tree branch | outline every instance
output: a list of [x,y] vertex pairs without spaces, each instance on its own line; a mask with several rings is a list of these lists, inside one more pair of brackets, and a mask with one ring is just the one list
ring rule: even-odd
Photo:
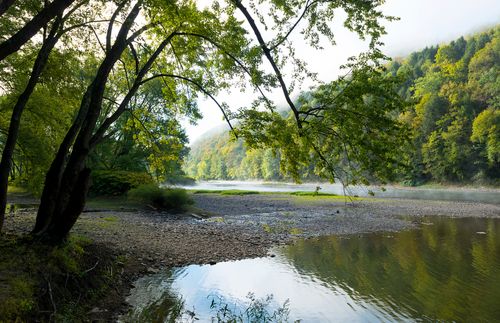
[[222,113],[231,130],[238,139],[237,133],[231,123],[227,114],[222,106],[212,94],[207,90],[199,83],[194,80],[188,78],[183,76],[172,74],[158,74],[153,76],[142,81],[141,84],[143,84],[154,79],[161,77],[177,78],[190,83],[194,85],[201,91],[216,103],[216,104]]
[[270,50],[267,46],[265,40],[264,40],[260,31],[254,20],[248,11],[243,5],[240,0],[231,0],[234,4],[243,14],[250,25],[257,39],[260,46],[263,51],[265,56],[271,65],[278,80],[284,96],[286,101],[293,113],[299,129],[303,128],[302,127],[301,122],[299,116],[298,110],[295,105],[291,99],[286,85],[283,78],[282,74],[275,61],[271,54]]
[[106,37],[106,48],[105,52],[109,52],[109,51],[111,47],[111,37],[112,33],[113,25],[116,19],[116,18],[127,2],[127,0],[125,0],[118,4],[118,5],[116,9],[113,13],[110,19],[108,26]]
[[[201,38],[207,41],[223,52],[226,55],[232,59],[237,65],[241,67],[246,74],[252,79],[252,75],[250,71],[238,58],[228,51],[221,45],[209,37],[198,33],[188,32],[182,32],[178,35],[192,36]],[[272,112],[272,110],[273,110],[271,101],[268,99],[259,85],[255,84],[255,86],[270,108]]]

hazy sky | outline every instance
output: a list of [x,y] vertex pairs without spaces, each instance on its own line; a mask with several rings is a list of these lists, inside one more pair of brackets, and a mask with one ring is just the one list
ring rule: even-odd
[[[383,7],[384,13],[400,17],[399,21],[388,23],[386,27],[388,33],[383,39],[385,45],[384,52],[391,57],[404,56],[413,51],[452,40],[461,36],[470,34],[500,23],[500,0],[387,0]],[[345,62],[347,58],[358,53],[366,48],[365,44],[357,39],[355,35],[345,30],[341,29],[335,32],[337,46],[327,48],[321,52],[311,51],[305,48],[297,48],[297,53],[303,57],[314,57],[308,60],[311,70],[319,73],[320,79],[327,81],[335,79],[339,72],[338,67]],[[199,100],[199,106],[204,118],[195,126],[183,122],[191,143],[203,135],[206,131],[223,124],[221,112],[210,100]],[[251,101],[251,96],[237,92],[229,94],[219,94],[218,99],[226,102],[233,108],[237,108]],[[278,103],[282,100],[278,93],[271,95]],[[304,89],[313,84],[305,83]]]

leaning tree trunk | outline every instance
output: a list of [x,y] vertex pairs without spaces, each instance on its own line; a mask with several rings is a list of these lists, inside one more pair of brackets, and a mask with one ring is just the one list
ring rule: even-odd
[[109,50],[99,68],[93,81],[87,90],[82,101],[78,115],[76,119],[59,148],[58,152],[46,176],[44,188],[33,234],[43,240],[58,243],[65,239],[84,207],[89,186],[90,171],[86,166],[86,160],[90,152],[90,142],[102,108],[102,103],[107,81],[113,67],[127,47],[130,40],[127,36],[140,10],[141,1],[139,0],[130,12],[121,27],[114,44]]
[[18,136],[22,114],[27,103],[37,84],[41,74],[45,67],[50,53],[59,39],[58,31],[61,24],[61,19],[57,18],[48,36],[44,41],[41,48],[38,53],[27,85],[25,89],[18,99],[13,109],[7,136],[0,163],[0,233],[3,227],[7,198],[7,193],[9,176],[12,166],[12,158]]
[[0,62],[2,60],[11,54],[17,51],[29,40],[44,26],[55,17],[63,13],[65,9],[69,7],[75,0],[55,0],[42,9],[42,10],[17,32],[9,38],[0,44]]

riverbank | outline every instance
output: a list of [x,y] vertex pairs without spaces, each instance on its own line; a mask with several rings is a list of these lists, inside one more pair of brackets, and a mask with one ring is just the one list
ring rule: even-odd
[[[427,216],[468,217],[500,217],[500,205],[483,203],[366,198],[359,198],[352,201],[333,196],[294,196],[287,194],[226,195],[203,193],[192,195],[197,207],[194,211],[176,215],[145,210],[134,210],[111,203],[104,208],[93,207],[84,212],[72,231],[73,235],[84,237],[89,241],[88,253],[97,253],[105,248],[107,257],[112,259],[113,268],[119,268],[114,273],[114,283],[106,287],[114,293],[108,293],[95,304],[86,304],[88,318],[109,321],[128,308],[123,302],[135,279],[147,273],[154,273],[161,268],[194,264],[204,264],[230,260],[266,256],[271,246],[284,243],[292,243],[295,239],[334,234],[358,234],[370,232],[408,230],[424,224]],[[5,227],[7,234],[17,236],[27,233],[34,222],[35,208],[19,209],[7,215]],[[96,270],[103,269],[104,261],[96,264]]]

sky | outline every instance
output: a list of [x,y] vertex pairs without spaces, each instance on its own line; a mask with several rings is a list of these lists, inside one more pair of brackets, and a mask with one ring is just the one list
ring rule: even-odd
[[[448,42],[462,36],[466,36],[495,25],[500,24],[500,0],[387,0],[382,9],[385,14],[399,17],[401,20],[386,23],[387,34],[381,39],[385,44],[383,48],[384,53],[391,57],[403,57],[414,51],[430,46]],[[336,46],[331,46],[320,52],[311,50],[305,46],[298,46],[296,50],[298,55],[304,58],[314,57],[308,60],[310,70],[318,73],[320,80],[331,81],[343,73],[338,67],[345,63],[348,57],[358,54],[366,48],[366,43],[359,40],[357,36],[342,28],[335,28]],[[213,102],[206,99],[200,99],[198,103],[204,118],[195,125],[191,125],[186,121],[182,121],[191,144],[201,137],[208,131],[224,124],[221,113]],[[221,93],[216,96],[218,100],[229,104],[232,109],[236,109],[253,99],[251,93],[241,93],[237,90],[230,93]],[[278,105],[284,101],[279,92],[268,94]],[[302,89],[307,90],[314,83],[304,82]]]

